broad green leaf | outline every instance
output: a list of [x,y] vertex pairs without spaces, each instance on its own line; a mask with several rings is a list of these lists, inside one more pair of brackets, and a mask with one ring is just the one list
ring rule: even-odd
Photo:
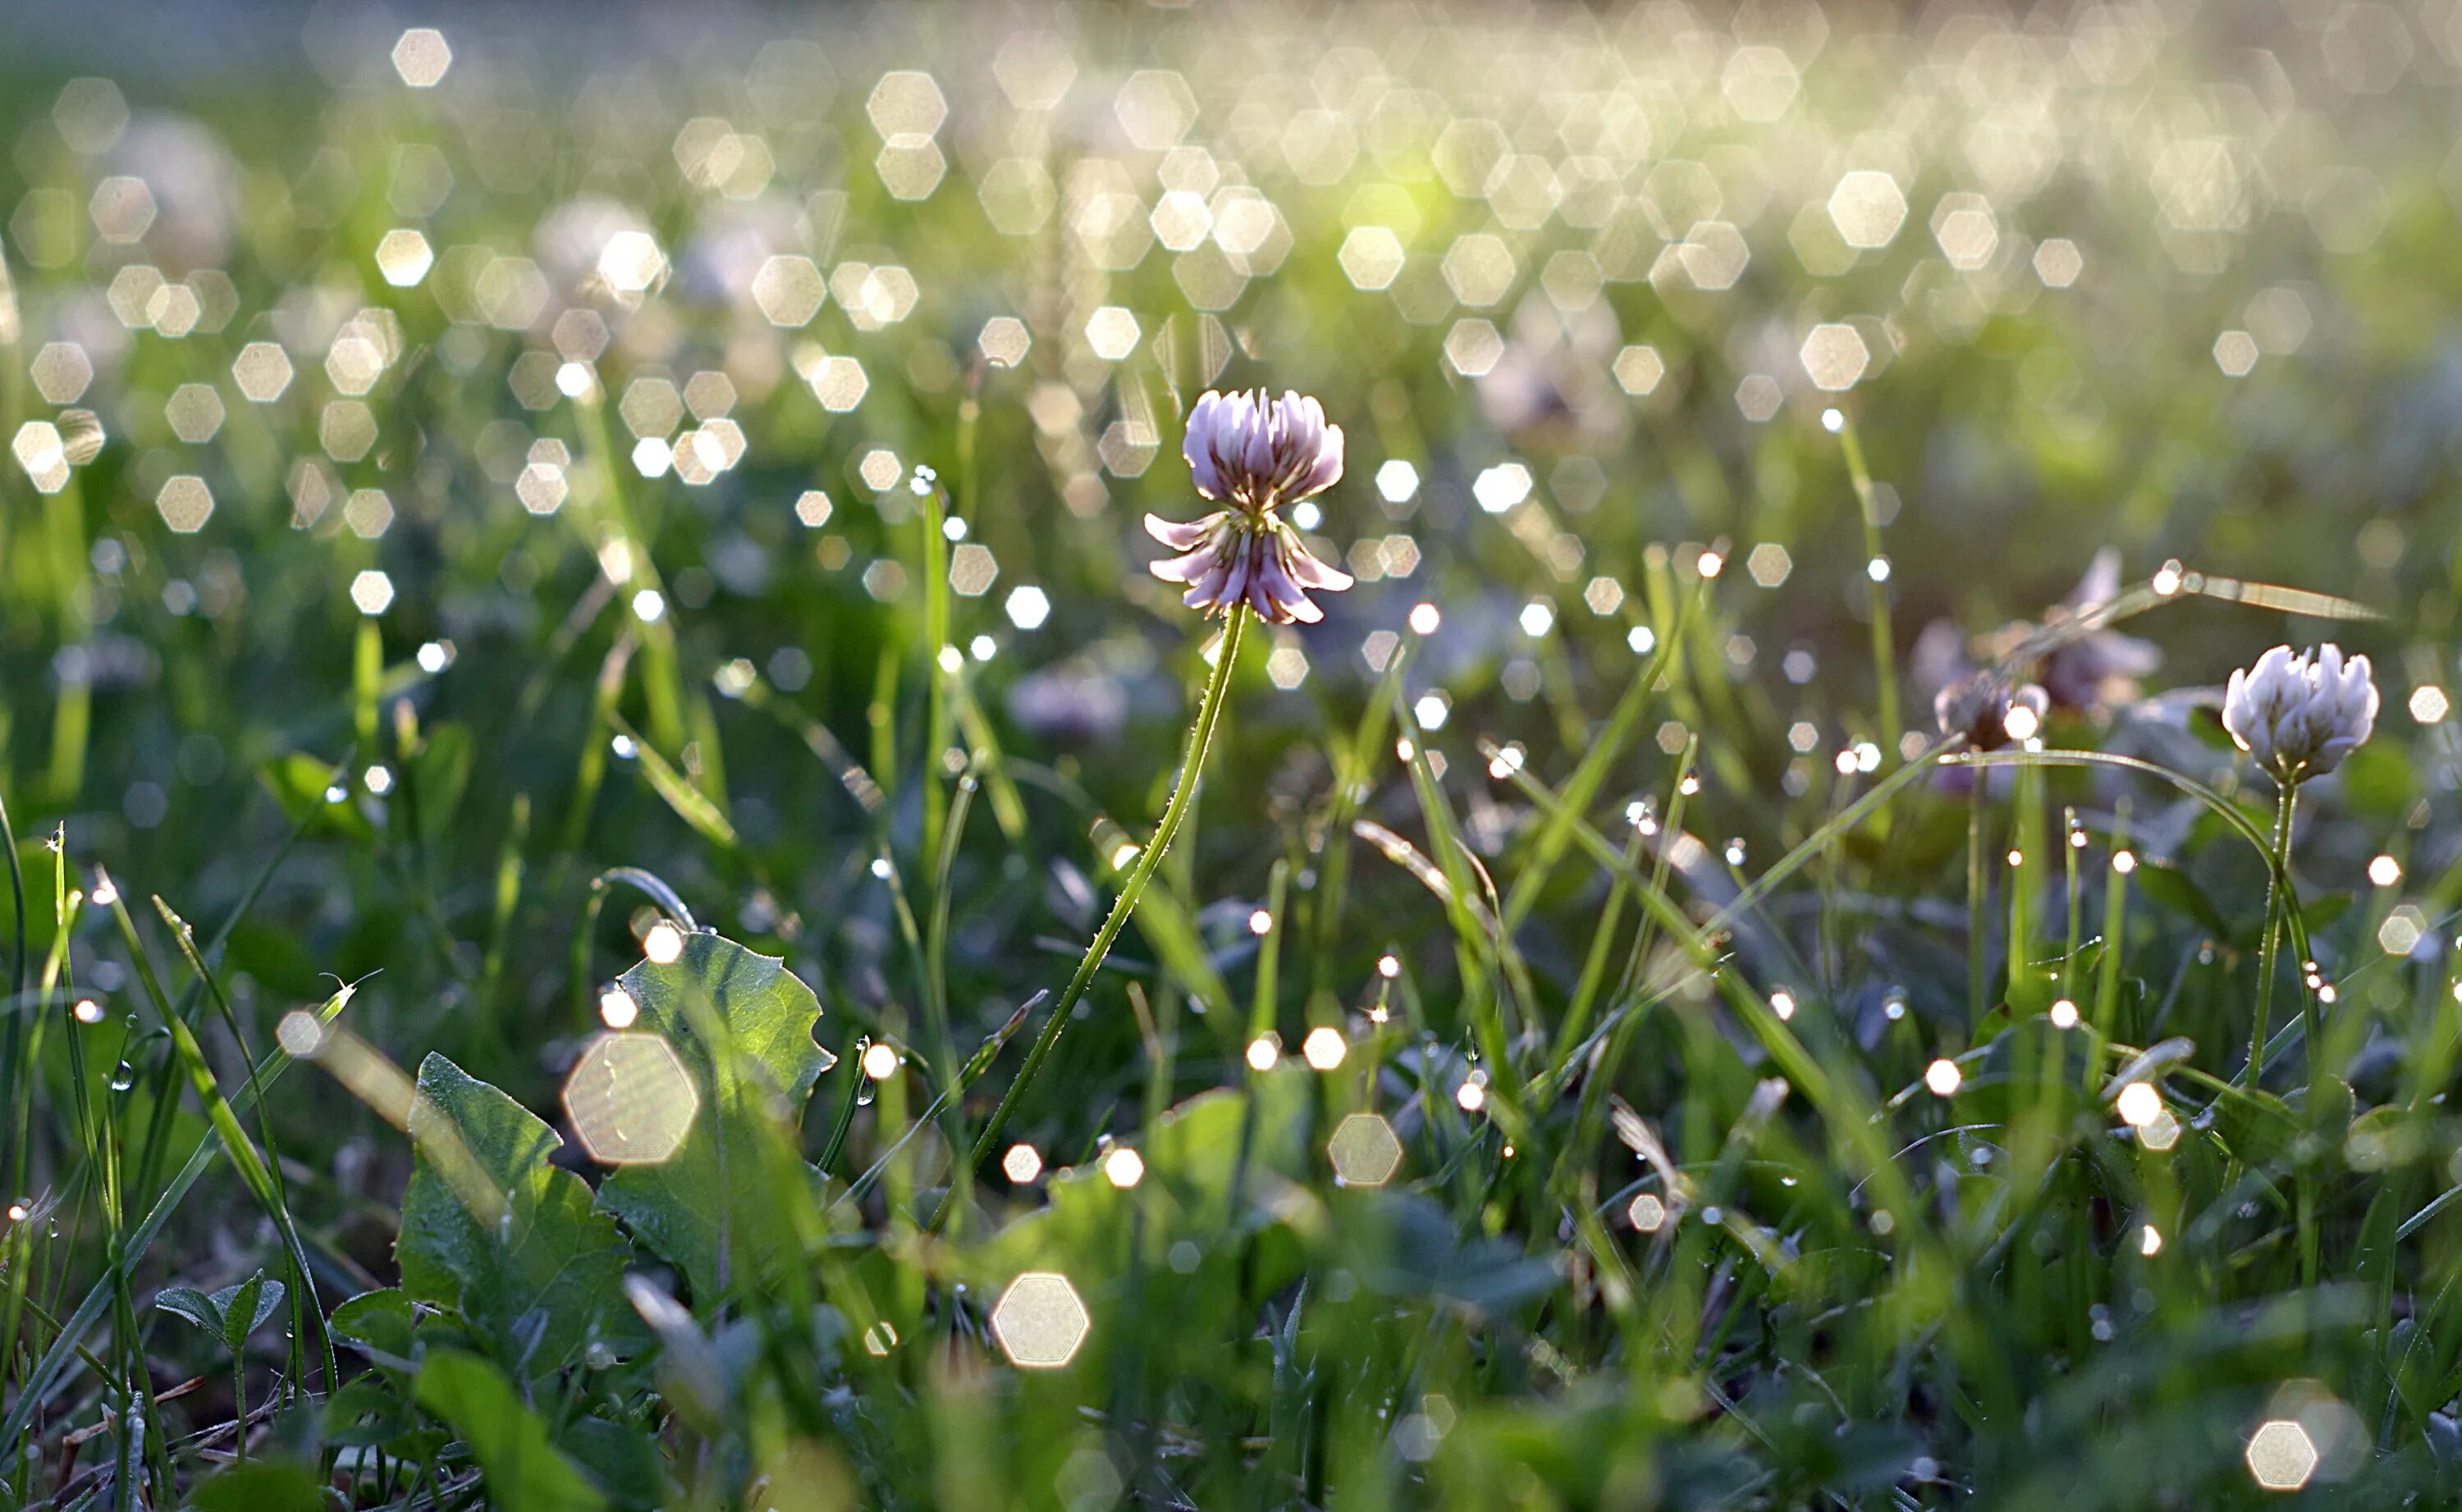
[[213,1293],[211,1299],[221,1318],[220,1331],[227,1348],[235,1353],[244,1347],[247,1338],[265,1324],[286,1300],[286,1288],[281,1281],[269,1279],[260,1271],[246,1281]]
[[157,1309],[171,1313],[218,1337],[223,1330],[222,1310],[214,1299],[197,1288],[182,1286],[162,1288],[156,1295],[154,1304]]
[[443,1055],[431,1054],[421,1065],[409,1124],[417,1160],[404,1200],[397,1254],[406,1296],[454,1307],[510,1361],[525,1361],[532,1374],[551,1370],[571,1357],[594,1334],[637,1335],[619,1287],[628,1248],[609,1220],[593,1210],[590,1190],[578,1176],[549,1163],[561,1141],[548,1126],[497,1089],[469,1076]]
[[188,1506],[195,1512],[329,1512],[330,1505],[322,1482],[311,1468],[299,1464],[269,1459],[235,1466],[198,1483]]
[[467,1444],[485,1475],[488,1504],[505,1512],[603,1512],[608,1501],[553,1444],[544,1423],[522,1400],[506,1377],[482,1358],[457,1351],[432,1349],[422,1364],[416,1386],[419,1404],[449,1423]]
[[406,1363],[412,1352],[414,1313],[411,1301],[400,1288],[383,1288],[359,1294],[335,1307],[330,1318],[335,1337],[362,1346],[368,1352],[384,1354]]
[[658,1163],[621,1166],[599,1186],[598,1206],[621,1219],[642,1242],[683,1269],[700,1303],[715,1298],[729,1281],[789,1250],[817,1178],[798,1153],[801,1116],[820,1074],[835,1060],[812,1039],[822,1008],[811,990],[773,959],[707,932],[687,934],[680,958],[665,965],[644,960],[619,981],[639,1007],[638,1028],[666,1037],[699,1096],[689,1130],[671,1157]]
[[373,827],[350,798],[347,787],[340,802],[327,797],[338,781],[348,781],[333,765],[306,753],[293,753],[270,760],[261,770],[262,782],[292,822],[328,833],[338,833],[362,841],[373,839]]

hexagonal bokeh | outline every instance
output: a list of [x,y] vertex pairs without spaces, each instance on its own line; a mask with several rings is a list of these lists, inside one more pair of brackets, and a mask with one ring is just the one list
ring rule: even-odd
[[1336,257],[1350,284],[1363,290],[1382,290],[1390,287],[1401,271],[1407,253],[1395,231],[1381,225],[1363,225],[1350,230]]
[[1091,1318],[1067,1276],[1053,1272],[1026,1272],[1016,1276],[995,1305],[989,1319],[994,1336],[1012,1364],[1024,1369],[1056,1369],[1066,1366],[1077,1352],[1091,1328]]
[[1944,195],[1935,207],[1932,222],[1932,230],[1945,259],[1954,267],[1969,271],[1986,266],[2000,241],[1997,218],[1989,201],[1970,192]]
[[1894,241],[1909,212],[1905,196],[1894,178],[1886,172],[1867,169],[1851,171],[1842,176],[1827,201],[1826,210],[1842,241],[1849,247],[1866,250],[1883,248]]
[[932,75],[917,71],[894,71],[883,75],[870,95],[866,107],[868,117],[885,143],[911,144],[936,136],[949,113],[946,99]]
[[173,432],[181,440],[194,444],[210,440],[220,429],[226,417],[225,404],[213,386],[201,383],[180,385],[165,403],[165,417]]
[[132,244],[140,240],[152,225],[158,214],[157,202],[148,185],[140,179],[125,175],[106,178],[97,184],[89,202],[89,212],[97,231],[104,241],[116,244]]
[[2305,1486],[2316,1469],[2321,1455],[2303,1426],[2299,1421],[2278,1418],[2262,1423],[2252,1436],[2245,1452],[2245,1460],[2253,1478],[2265,1489],[2278,1491],[2297,1491]]
[[373,617],[382,615],[392,606],[396,591],[389,575],[381,570],[369,569],[361,571],[355,576],[349,591],[354,604],[362,614]]
[[1517,272],[1511,251],[1501,238],[1485,232],[1474,232],[1458,238],[1445,253],[1442,266],[1446,282],[1461,304],[1483,309],[1501,303],[1510,289]]
[[213,513],[214,501],[210,491],[204,479],[194,475],[178,475],[167,479],[159,490],[156,503],[158,511],[167,527],[177,534],[192,534],[202,529]]
[[952,590],[961,597],[973,598],[981,597],[990,589],[997,578],[999,569],[996,557],[988,546],[969,542],[959,545],[952,551],[949,564],[949,575]]
[[1376,1187],[1390,1181],[1401,1162],[1403,1147],[1390,1124],[1377,1113],[1355,1113],[1342,1119],[1328,1142],[1328,1153],[1338,1179],[1346,1185]]
[[1002,1164],[1003,1172],[1013,1184],[1026,1185],[1034,1182],[1042,1173],[1043,1163],[1040,1153],[1030,1144],[1021,1142],[1011,1146],[1004,1155]]
[[1792,559],[1785,547],[1776,543],[1764,543],[1753,547],[1746,561],[1747,571],[1757,586],[1765,588],[1776,588],[1784,583],[1792,571]]
[[827,283],[811,259],[799,255],[769,256],[755,275],[750,286],[754,300],[769,323],[784,328],[800,328],[812,320],[827,297]]
[[1192,90],[1179,73],[1164,70],[1145,70],[1134,74],[1122,84],[1114,103],[1114,114],[1134,144],[1142,150],[1159,152],[1177,145],[1195,122],[1199,109]]
[[233,379],[243,395],[252,402],[262,404],[275,401],[286,392],[294,375],[293,365],[283,348],[270,341],[258,341],[246,345],[235,357],[232,366]]
[[81,397],[92,381],[95,371],[91,360],[82,347],[70,342],[52,342],[37,351],[29,370],[37,392],[49,404],[59,405],[73,404]]
[[1134,351],[1140,334],[1139,323],[1134,312],[1120,306],[1105,306],[1096,309],[1087,322],[1085,332],[1089,347],[1105,361],[1119,361]]
[[452,50],[443,33],[434,28],[411,28],[400,34],[391,53],[392,64],[404,83],[413,88],[431,88],[438,84],[449,70],[452,60]]
[[596,1162],[613,1165],[654,1164],[671,1158],[688,1135],[699,1111],[699,1092],[691,1076],[665,1039],[656,1033],[617,1032],[602,1035],[584,1051],[563,1085],[562,1101],[578,1140]]
[[1013,368],[1023,360],[1031,347],[1031,335],[1024,322],[1012,316],[999,316],[985,322],[978,335],[977,346],[985,360],[995,367]]
[[398,287],[414,287],[423,279],[435,262],[433,250],[422,232],[410,228],[395,228],[378,243],[375,257],[380,274],[389,285]]
[[1800,351],[1800,359],[1813,385],[1826,392],[1843,392],[1854,387],[1870,364],[1870,351],[1860,332],[1851,325],[1832,322],[1815,326],[1806,335]]

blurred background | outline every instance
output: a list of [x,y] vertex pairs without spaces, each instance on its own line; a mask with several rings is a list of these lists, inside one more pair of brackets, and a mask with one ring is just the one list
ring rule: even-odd
[[[2449,297],[2462,275],[2451,89],[2462,73],[2456,6],[2285,4],[1157,7],[7,6],[0,90],[0,236],[11,279],[0,394],[12,451],[0,499],[0,754],[23,838],[50,830],[212,913],[237,897],[346,750],[388,769],[326,813],[234,946],[243,993],[313,996],[319,971],[389,971],[372,992],[403,1049],[442,1039],[535,1094],[590,1013],[568,942],[590,873],[639,861],[842,996],[861,1023],[895,1012],[892,909],[866,871],[869,828],[806,731],[889,777],[891,828],[914,844],[927,574],[945,572],[968,715],[1042,786],[1004,845],[963,862],[959,926],[980,1028],[1049,972],[1086,910],[1094,817],[1147,814],[1175,756],[1193,637],[1137,519],[1193,514],[1177,416],[1209,385],[1315,393],[1350,436],[1350,476],[1297,522],[1361,580],[1314,628],[1276,631],[1226,761],[1285,843],[1328,778],[1318,729],[1350,728],[1420,604],[1440,615],[1406,691],[1441,755],[1477,768],[1483,736],[1561,776],[1706,560],[1730,565],[1650,760],[1700,734],[1719,777],[1698,823],[1749,860],[1818,820],[1839,750],[1924,728],[1930,692],[2004,624],[2040,618],[2108,551],[2112,583],[2164,564],[2353,596],[2393,618],[2334,632],[2379,655],[2391,718],[2441,719],[2456,558],[2451,442],[2462,389]],[[2205,688],[2300,625],[2205,601],[2134,624],[2147,636],[2072,711],[2119,747],[2184,735],[2188,714],[2139,692]],[[1265,880],[1254,838],[1228,822],[1198,842],[1232,934]],[[728,816],[736,844],[711,849],[656,789],[627,731]],[[1493,855],[1525,814],[1478,781],[1462,795],[1473,841]],[[1905,717],[1885,731],[1869,628],[1878,579]],[[1868,457],[1882,553],[1871,554],[1830,410]],[[946,493],[944,539],[927,543],[918,488]],[[425,811],[389,785],[428,758]]]

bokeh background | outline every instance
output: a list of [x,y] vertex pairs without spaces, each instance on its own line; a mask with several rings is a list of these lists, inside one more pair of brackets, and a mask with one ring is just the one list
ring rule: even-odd
[[[2389,840],[2423,879],[2456,857],[2447,687],[2457,576],[2462,7],[2333,0],[2141,4],[512,6],[0,6],[0,780],[37,881],[49,834],[197,919],[222,918],[305,824],[228,947],[232,994],[260,1022],[365,973],[356,1032],[404,1061],[435,1049],[546,1109],[652,915],[588,890],[607,866],[649,866],[728,935],[779,954],[820,990],[833,1049],[920,1034],[881,841],[918,878],[924,770],[1004,754],[950,875],[953,1012],[970,1047],[1082,949],[1105,864],[1170,783],[1201,635],[1147,564],[1141,514],[1193,515],[1178,417],[1210,386],[1312,393],[1349,435],[1349,476],[1295,521],[1360,580],[1316,627],[1278,630],[1241,700],[1183,868],[1206,971],[1243,970],[1276,857],[1306,889],[1347,735],[1421,614],[1404,693],[1480,857],[1502,858],[1532,814],[1487,768],[1565,777],[1706,569],[1721,580],[1617,792],[1656,793],[1692,740],[1708,776],[1690,820],[1739,877],[1810,832],[1842,798],[1840,754],[1923,737],[1939,683],[2077,590],[2186,571],[2343,595],[2386,616],[2330,626],[2193,594],[2131,623],[2127,674],[2062,711],[2062,735],[2228,777],[2200,697],[2276,639],[2328,633],[2377,657],[2391,761],[2321,796],[2300,864],[2320,885],[2354,888]],[[1904,907],[1874,905],[1836,1006],[1889,1086],[1963,1036],[1957,810],[1943,805],[1888,858]],[[1418,882],[1360,853],[1350,931],[1319,942],[1285,1006],[1357,997],[1387,952],[1441,985],[1455,944]],[[285,1090],[340,1154],[316,1200],[337,1253],[383,1279],[400,1146],[337,1087]],[[1107,1012],[1066,1043],[1067,1097],[1028,1117],[1055,1163],[1134,1120],[1146,1075],[1135,1019]],[[1566,878],[1529,922],[1525,948],[1551,983],[1578,972],[1599,889]],[[1179,1061],[1180,1093],[1234,1075],[1245,1026],[1219,1011]],[[98,929],[73,950],[78,981],[117,1003],[135,984]],[[2228,908],[2253,907],[2263,878],[2214,861],[2199,884]],[[955,730],[925,728],[927,662],[961,689]],[[1363,812],[1410,832],[1409,785],[1382,772]],[[243,1246],[207,1213],[181,1218],[190,1253]],[[1848,438],[1868,463],[1878,556],[1849,477]],[[951,588],[947,650],[930,643],[928,582]],[[2144,825],[2186,849],[2186,808]],[[2357,914],[2327,964],[2368,948]],[[1427,1022],[1458,1044],[1440,985]]]

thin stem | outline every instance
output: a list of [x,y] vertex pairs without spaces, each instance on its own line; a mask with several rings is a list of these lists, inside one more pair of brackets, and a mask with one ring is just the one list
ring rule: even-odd
[[[1232,607],[1226,618],[1215,665],[1191,731],[1179,777],[1152,840],[1139,853],[1112,906],[1029,1051],[1027,1057],[977,1139],[970,1163],[978,1167],[988,1158],[1008,1119],[1044,1063],[1121,929],[1125,926],[1191,807],[1203,764],[1227,700],[1227,692],[1250,611],[1243,606]],[[937,1232],[949,1219],[959,1183],[954,1182],[927,1228]]]
[[1899,756],[1900,714],[1894,662],[1894,640],[1885,574],[1875,575],[1874,566],[1885,560],[1874,491],[1854,425],[1842,413],[1838,433],[1850,481],[1859,505],[1867,561],[1868,601],[1880,729],[1885,760]]
[[[2276,820],[2269,854],[2270,864],[2267,897],[2258,965],[2258,980],[2250,1053],[2243,1074],[2245,1085],[2253,1089],[2258,1085],[2263,1065],[2275,975],[2277,971],[2279,928],[2289,884],[2288,867],[2293,820],[2297,799],[2297,784],[2279,785]],[[2316,1050],[2312,1039],[2307,1051],[2313,1061]]]
[[1984,841],[1988,795],[1986,774],[1976,772],[1969,798],[1967,876],[1970,1029],[1978,1029],[1988,1010],[1988,883],[1984,858]]

